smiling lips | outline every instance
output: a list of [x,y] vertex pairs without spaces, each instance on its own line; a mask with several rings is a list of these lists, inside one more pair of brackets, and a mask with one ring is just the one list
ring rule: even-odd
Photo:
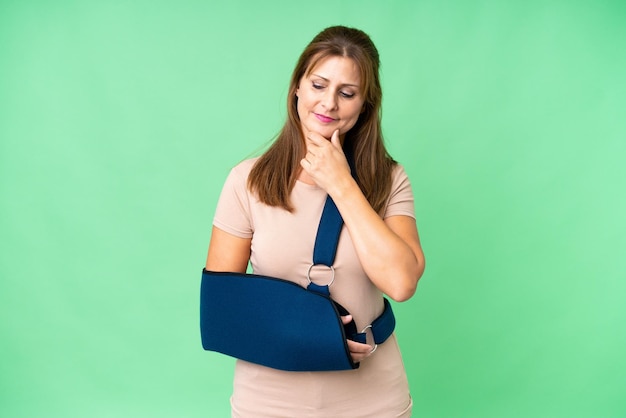
[[315,113],[316,118],[320,121],[324,123],[329,123],[335,121],[335,119],[324,115]]

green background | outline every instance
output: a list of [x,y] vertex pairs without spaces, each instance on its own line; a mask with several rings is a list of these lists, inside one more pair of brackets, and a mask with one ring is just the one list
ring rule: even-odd
[[626,3],[622,1],[319,1],[315,2],[109,1],[0,1],[0,417],[228,417],[233,360],[201,349],[198,325],[199,286],[215,203],[230,166],[260,151],[282,126],[289,75],[301,50],[320,29],[335,24],[357,26],[370,34],[381,52],[384,95],[383,129],[392,155],[406,167],[414,187],[419,227],[428,266],[414,299],[395,306],[400,340],[415,402],[414,417],[626,417],[626,238],[626,121]]

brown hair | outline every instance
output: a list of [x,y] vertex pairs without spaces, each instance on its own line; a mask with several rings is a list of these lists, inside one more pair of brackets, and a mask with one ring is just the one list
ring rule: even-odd
[[359,68],[362,82],[361,91],[365,100],[363,110],[354,126],[346,133],[343,146],[345,151],[349,151],[353,154],[357,183],[375,211],[380,212],[389,196],[391,185],[391,172],[395,163],[385,148],[381,132],[380,111],[382,96],[379,75],[380,64],[378,51],[368,35],[357,29],[340,26],[333,26],[325,29],[317,35],[305,49],[301,55],[292,74],[287,98],[288,118],[273,144],[256,162],[248,178],[248,187],[257,194],[260,201],[268,205],[281,207],[289,211],[293,211],[289,197],[301,170],[300,162],[306,153],[306,146],[302,133],[297,108],[296,90],[302,77],[312,71],[317,63],[326,58],[334,56],[351,58]]

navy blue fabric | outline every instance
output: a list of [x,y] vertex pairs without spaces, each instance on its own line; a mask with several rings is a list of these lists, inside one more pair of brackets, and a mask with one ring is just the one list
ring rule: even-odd
[[390,303],[385,297],[384,302],[384,311],[377,319],[373,321],[372,326],[372,331],[375,343],[378,344],[382,344],[393,333],[396,324],[394,315]]
[[[395,328],[395,317],[393,313],[391,305],[388,299],[384,298],[384,310],[382,314],[371,323],[371,330],[375,344],[381,344],[386,341],[388,337],[392,334]],[[352,336],[350,339],[366,344],[367,330],[366,331]]]
[[352,361],[345,338],[356,333],[356,327],[352,321],[350,330],[347,334],[339,316],[349,313],[326,296],[307,290],[292,282],[276,278],[248,274],[213,272],[204,270],[202,276],[200,313],[202,345],[204,349],[214,351],[255,363],[278,369],[290,371],[316,371],[347,370],[357,368],[359,364]]
[[[332,266],[334,262],[340,234],[343,224],[343,220],[332,198],[328,196],[325,203],[319,225],[314,248],[313,261],[313,265],[322,264],[328,266]],[[352,148],[349,147],[344,150],[350,168],[351,174],[356,179],[356,172]]]
[[328,285],[318,285],[312,282],[307,286],[308,291],[309,290],[323,295],[330,297],[330,290]]
[[313,264],[322,264],[328,266],[332,266],[334,262],[340,234],[343,224],[343,220],[332,198],[328,196],[325,203],[317,233],[314,249],[313,260]]

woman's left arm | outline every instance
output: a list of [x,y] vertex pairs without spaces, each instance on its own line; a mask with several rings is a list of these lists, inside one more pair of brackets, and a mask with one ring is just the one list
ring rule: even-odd
[[405,301],[414,295],[419,278],[422,276],[425,266],[424,256],[420,243],[415,220],[408,216],[392,216],[383,220],[371,207],[354,181],[354,186],[342,190],[331,195],[341,213],[354,245],[357,254],[365,272],[373,283],[383,292],[396,301]]
[[392,216],[383,220],[373,209],[352,177],[336,132],[329,141],[319,134],[309,133],[307,139],[307,155],[301,164],[305,172],[332,197],[340,212],[351,237],[357,254],[365,272],[373,283],[383,292],[396,301],[405,301],[414,294],[419,279],[425,269],[425,261],[419,238],[415,220],[409,216]]

